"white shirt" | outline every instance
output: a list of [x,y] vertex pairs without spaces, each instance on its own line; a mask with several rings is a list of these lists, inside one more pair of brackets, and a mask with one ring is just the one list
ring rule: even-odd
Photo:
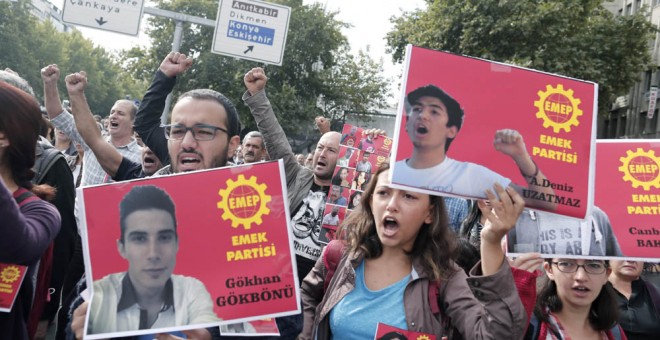
[[486,189],[492,189],[495,182],[499,183],[504,187],[510,186],[511,180],[483,166],[472,163],[457,161],[447,157],[440,163],[432,167],[423,169],[416,169],[409,167],[406,160],[402,160],[395,163],[392,176],[393,176],[392,183],[421,188],[429,190],[461,196],[476,198],[486,198],[485,193]]
[[322,224],[327,225],[331,225],[335,226],[339,224],[339,219],[338,215],[334,216],[332,216],[332,213],[328,213],[330,214],[325,215],[323,219]]

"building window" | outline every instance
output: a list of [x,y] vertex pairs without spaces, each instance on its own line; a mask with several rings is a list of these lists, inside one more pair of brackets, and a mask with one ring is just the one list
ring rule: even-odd
[[628,16],[632,14],[632,3],[631,3],[626,6],[626,10],[625,15]]

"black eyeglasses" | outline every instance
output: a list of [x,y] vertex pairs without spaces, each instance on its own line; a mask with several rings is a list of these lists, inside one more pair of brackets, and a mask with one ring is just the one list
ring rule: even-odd
[[606,266],[604,263],[596,262],[588,262],[584,264],[580,265],[574,262],[566,261],[560,261],[558,262],[553,262],[561,272],[568,273],[575,273],[581,266],[588,274],[603,274],[606,270]]
[[197,124],[191,127],[187,127],[183,125],[178,124],[174,124],[170,125],[163,125],[164,133],[167,139],[172,140],[180,140],[184,138],[188,131],[191,131],[194,139],[198,141],[207,141],[212,140],[215,136],[218,130],[222,131],[228,135],[228,131],[225,129],[220,127],[204,124]]

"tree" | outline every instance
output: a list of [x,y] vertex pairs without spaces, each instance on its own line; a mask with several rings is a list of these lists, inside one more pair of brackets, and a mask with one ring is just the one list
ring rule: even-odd
[[402,61],[406,43],[410,44],[519,65],[530,68],[596,82],[599,86],[599,113],[606,113],[615,97],[624,93],[637,81],[641,71],[649,67],[650,59],[648,44],[655,30],[643,13],[625,16],[615,16],[603,7],[600,0],[586,0],[582,1],[562,0],[426,0],[427,8],[405,13],[391,20],[396,27],[387,35],[388,51],[392,53],[395,61]]
[[[40,22],[29,13],[29,0],[21,0],[15,3],[0,2],[0,45],[3,51],[0,55],[0,69],[7,67],[17,72],[30,83],[39,99],[44,93],[39,69],[49,64],[58,64],[62,73],[62,78],[68,74],[82,70],[86,71],[90,82],[87,95],[92,112],[105,116],[109,113],[111,107],[117,99],[121,99],[128,95],[135,98],[143,94],[146,89],[146,84],[134,81],[120,66],[112,55],[100,47],[96,47],[77,30],[66,33],[58,32],[50,21]],[[66,97],[66,88],[63,79],[58,84],[62,97]]]
[[[331,116],[345,108],[356,106],[362,109],[382,108],[387,89],[387,82],[381,77],[358,77],[368,72],[360,67],[382,68],[382,63],[378,64],[363,54],[356,58],[348,53],[347,41],[340,30],[347,25],[337,20],[334,12],[328,12],[319,4],[305,5],[299,0],[282,0],[277,2],[292,7],[285,51],[282,66],[267,65],[210,53],[215,28],[184,23],[184,33],[180,51],[195,58],[192,67],[180,77],[173,92],[175,98],[184,91],[196,88],[209,88],[219,91],[236,103],[242,121],[250,131],[257,128],[247,108],[239,103],[244,92],[243,75],[253,67],[263,67],[269,79],[267,89],[269,97],[279,121],[289,136],[311,133],[314,117],[320,114]],[[165,18],[154,17],[148,19],[148,32],[152,43],[148,48],[136,47],[122,53],[123,65],[134,75],[145,81],[150,81],[159,64],[171,49],[174,27],[174,22]],[[159,0],[156,7],[214,20],[217,13],[218,1]],[[339,76],[339,70],[346,74],[345,79]],[[320,101],[327,105],[319,106]]]

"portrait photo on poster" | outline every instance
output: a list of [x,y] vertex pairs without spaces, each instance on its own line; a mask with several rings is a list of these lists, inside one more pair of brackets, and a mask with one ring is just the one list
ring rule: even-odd
[[[87,313],[86,337],[92,339],[149,334],[232,324],[299,313],[297,275],[294,263],[293,240],[289,232],[289,217],[286,190],[282,183],[283,167],[282,160],[225,168],[87,187],[79,190],[79,198],[82,202],[81,229],[88,285],[93,291]],[[210,258],[214,263],[212,271],[208,266]]]
[[[593,197],[593,181],[589,176],[594,161],[593,154],[597,84],[494,62],[415,47],[408,47],[402,95],[397,113],[391,175],[393,185],[430,194],[445,194],[473,199],[486,197],[486,190],[493,190],[494,184],[514,188],[531,208],[584,219],[589,211]],[[478,89],[470,84],[481,84]]]

